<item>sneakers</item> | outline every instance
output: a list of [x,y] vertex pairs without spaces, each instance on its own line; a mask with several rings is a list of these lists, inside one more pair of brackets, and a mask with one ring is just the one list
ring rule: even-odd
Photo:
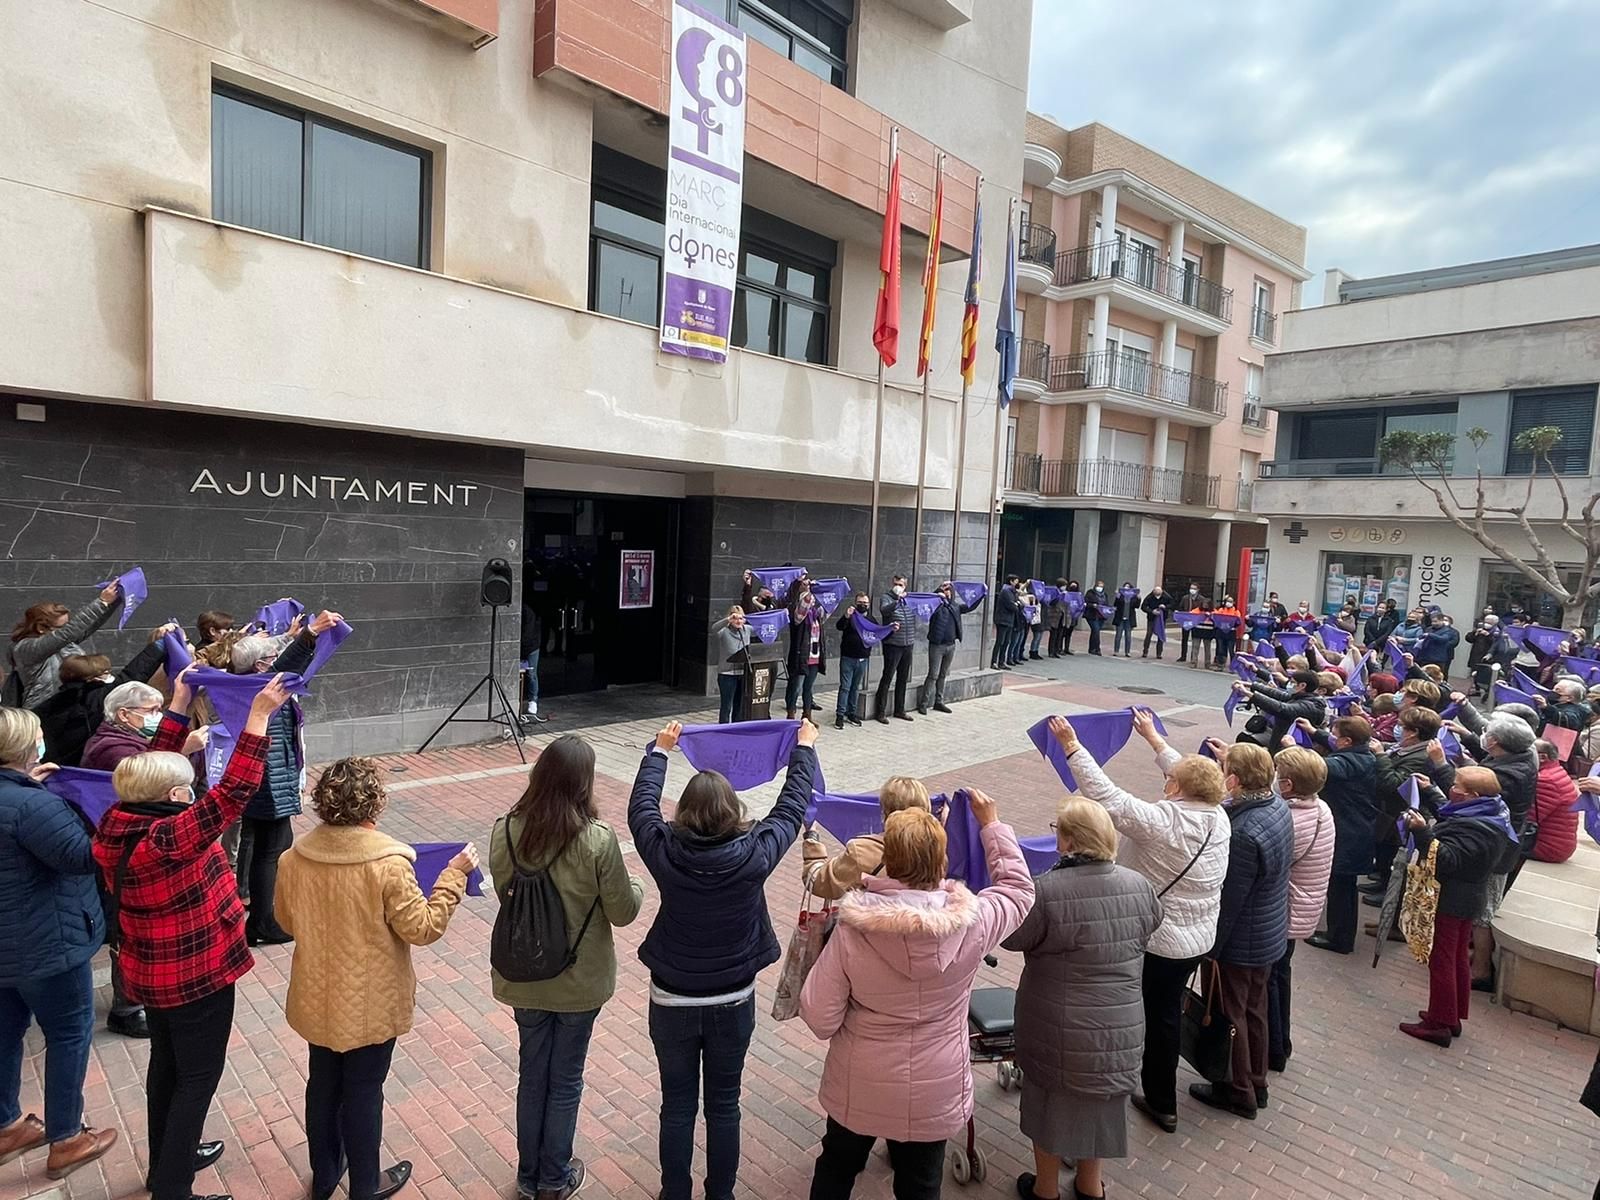
[[51,1144],[46,1166],[46,1176],[52,1180],[63,1179],[79,1168],[101,1158],[116,1142],[119,1134],[114,1130],[96,1130],[84,1125],[77,1135]]
[[582,1160],[575,1157],[570,1160],[568,1175],[568,1182],[565,1187],[552,1189],[540,1188],[535,1197],[528,1197],[527,1193],[519,1191],[519,1196],[524,1200],[567,1200],[579,1191],[586,1180],[586,1169]]
[[29,1151],[45,1144],[46,1136],[43,1123],[37,1115],[29,1113],[0,1130],[0,1165],[9,1162]]
[[845,717],[841,714],[836,714],[835,727],[836,729],[841,730],[845,728]]

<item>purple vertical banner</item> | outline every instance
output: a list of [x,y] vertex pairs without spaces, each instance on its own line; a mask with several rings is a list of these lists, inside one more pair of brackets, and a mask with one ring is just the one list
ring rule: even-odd
[[747,77],[745,36],[736,27],[687,0],[673,3],[669,120],[669,149],[660,345],[663,352],[721,362],[727,358],[732,325],[740,237]]

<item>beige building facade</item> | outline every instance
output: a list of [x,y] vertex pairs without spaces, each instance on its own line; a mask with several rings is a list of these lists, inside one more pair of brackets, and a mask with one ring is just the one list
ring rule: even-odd
[[[342,699],[319,700],[328,750],[395,748],[417,739],[485,669],[490,633],[476,596],[483,561],[503,556],[541,607],[545,695],[645,682],[703,692],[712,682],[709,624],[739,594],[742,569],[793,561],[864,587],[876,396],[871,338],[890,131],[899,128],[905,183],[902,342],[884,397],[882,574],[910,568],[922,398],[913,366],[935,158],[945,155],[947,195],[930,395],[919,582],[982,577],[995,420],[993,331],[1008,202],[1020,196],[1031,0],[710,0],[709,7],[748,38],[749,95],[735,352],[714,367],[657,352],[671,7],[668,0],[245,0],[52,0],[0,8],[8,70],[0,74],[0,274],[6,278],[0,360],[6,471],[0,507],[0,591],[12,608],[101,579],[109,566],[140,561],[180,618],[217,603],[236,611],[288,591],[366,619],[339,660]],[[988,264],[978,375],[966,410],[963,514],[953,512],[961,440],[957,335],[980,175]],[[650,553],[655,583],[648,612],[618,609],[619,554]],[[503,621],[497,670],[508,679],[519,650]]]
[[1024,342],[1022,380],[1005,447],[1003,557],[1008,569],[1039,578],[1166,586],[1181,592],[1192,581],[1213,597],[1236,585],[1239,550],[1262,544],[1263,528],[1251,511],[1251,491],[1274,432],[1272,418],[1261,402],[1263,359],[1276,343],[1282,313],[1298,306],[1303,281],[1306,231],[1099,123],[1068,130],[1030,113],[1024,155],[1026,223],[1019,284]]

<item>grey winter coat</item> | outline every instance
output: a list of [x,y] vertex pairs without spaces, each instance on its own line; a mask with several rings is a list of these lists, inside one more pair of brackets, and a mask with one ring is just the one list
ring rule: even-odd
[[[120,599],[108,605],[98,597],[73,613],[62,627],[11,644],[7,669],[16,676],[15,682],[8,680],[6,704],[33,709],[61,688],[60,667],[64,658],[84,652],[77,642],[97,632],[121,605]],[[20,684],[20,704],[13,690]]]
[[1141,988],[1142,966],[1147,943],[1162,919],[1162,907],[1150,882],[1134,870],[1112,863],[1067,858],[1035,881],[1036,901],[1022,925],[1002,943],[1004,949],[1023,952],[1026,959],[1014,1006],[1017,1060],[1028,1079],[1046,1089],[1102,1098],[1130,1095],[1137,1089],[1145,1034]]

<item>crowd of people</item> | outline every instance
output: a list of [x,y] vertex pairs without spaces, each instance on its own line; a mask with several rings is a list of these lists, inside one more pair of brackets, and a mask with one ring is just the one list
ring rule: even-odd
[[[1354,950],[1362,898],[1377,904],[1415,857],[1438,882],[1436,910],[1404,913],[1405,936],[1428,943],[1429,1001],[1403,1033],[1446,1049],[1462,1034],[1473,989],[1493,988],[1492,915],[1528,858],[1559,861],[1575,852],[1579,793],[1600,794],[1579,763],[1594,758],[1600,691],[1554,669],[1534,706],[1477,700],[1448,686],[1450,628],[1434,613],[1377,612],[1337,655],[1312,631],[1303,651],[1229,655],[1237,703],[1250,715],[1234,743],[1211,739],[1187,756],[1171,747],[1148,709],[1131,713],[1163,779],[1159,796],[1120,788],[1063,716],[1047,726],[1077,785],[1055,814],[1055,863],[1036,877],[992,799],[974,790],[967,801],[987,886],[951,879],[952,835],[920,780],[896,775],[879,789],[880,828],[831,851],[806,815],[820,778],[812,680],[825,667],[820,606],[800,587],[788,601],[789,706],[799,725],[771,813],[753,821],[727,777],[700,769],[665,813],[666,776],[683,727],[669,722],[642,758],[627,809],[628,836],[660,904],[637,953],[649,973],[648,1029],[661,1089],[658,1137],[661,1200],[690,1200],[697,1120],[703,1112],[706,1200],[731,1200],[739,1173],[742,1076],[757,1022],[756,977],[783,954],[765,903],[765,885],[799,840],[801,884],[833,909],[826,939],[804,973],[797,1014],[827,1049],[817,1091],[827,1121],[813,1168],[812,1200],[848,1198],[875,1142],[887,1142],[897,1198],[938,1197],[948,1145],[974,1113],[967,1006],[981,965],[1000,948],[1023,955],[1015,1002],[1015,1057],[1022,1083],[1019,1129],[1035,1164],[1015,1182],[1023,1198],[1104,1197],[1107,1161],[1127,1156],[1129,1105],[1161,1131],[1177,1132],[1182,1020],[1192,985],[1233,1031],[1223,1066],[1186,1090],[1198,1102],[1246,1120],[1270,1106],[1270,1079],[1292,1059],[1292,962],[1297,942],[1344,955]],[[253,966],[252,947],[293,944],[284,1015],[308,1046],[305,1114],[312,1196],[390,1197],[409,1182],[410,1163],[382,1163],[383,1085],[417,1002],[411,951],[443,937],[479,863],[469,842],[422,888],[415,849],[379,830],[388,800],[377,764],[355,757],[323,767],[309,793],[316,824],[294,837],[306,775],[294,682],[339,614],[306,614],[276,638],[214,610],[201,615],[193,642],[167,624],[120,671],[79,644],[124,602],[113,585],[81,610],[35,605],[14,629],[0,739],[0,1105],[0,1162],[39,1150],[57,1180],[107,1153],[118,1135],[83,1124],[83,1088],[95,1015],[91,959],[111,947],[114,1028],[151,1041],[147,1073],[148,1187],[155,1200],[192,1200],[196,1174],[226,1152],[204,1129],[234,1024],[236,984]],[[498,914],[490,948],[491,988],[518,1025],[517,1190],[526,1200],[567,1200],[587,1178],[575,1145],[589,1039],[618,982],[614,930],[638,919],[647,892],[595,805],[595,750],[570,733],[544,747],[487,844]],[[258,680],[224,763],[204,758],[219,713],[197,687],[202,665]],[[116,801],[94,822],[48,789],[62,765],[109,771]],[[22,1038],[36,1021],[46,1042],[43,1119],[20,1109]],[[1109,601],[1117,649],[1131,653],[1131,613],[1164,614],[1170,596]],[[968,604],[945,584],[929,627],[958,638]],[[911,624],[899,576],[876,612],[890,632]],[[836,622],[851,653],[871,598],[859,593]],[[1023,612],[1038,598],[1014,577],[999,591]],[[747,651],[740,605],[717,636]],[[1070,654],[1071,624],[1046,625],[1054,649]],[[199,661],[167,675],[174,639]],[[885,672],[881,695],[902,694],[904,672]],[[854,696],[836,709],[836,727],[857,718]],[[941,704],[937,663],[923,696]]]

